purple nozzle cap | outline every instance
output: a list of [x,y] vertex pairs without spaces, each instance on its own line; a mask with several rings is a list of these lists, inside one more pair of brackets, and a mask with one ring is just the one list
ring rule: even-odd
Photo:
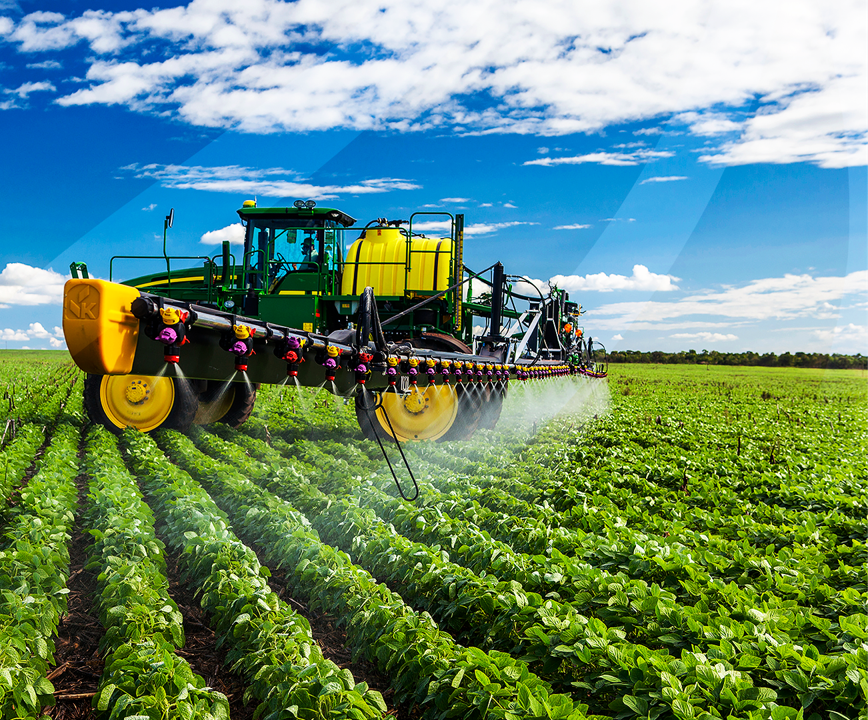
[[289,337],[287,341],[287,345],[289,349],[296,350],[300,349],[300,342],[298,338],[294,337]]
[[241,341],[237,341],[231,345],[229,351],[232,353],[240,356],[245,354],[248,350],[247,345]]
[[337,363],[335,359],[333,358],[327,358],[324,364],[325,368],[333,369],[337,367]]
[[411,367],[408,371],[408,375],[413,376],[417,375],[418,373],[417,369],[413,367]]
[[367,368],[364,364],[360,364],[356,367],[355,371],[358,373],[365,373],[367,372]]
[[175,344],[178,338],[177,332],[173,329],[169,327],[164,327],[157,336],[156,339],[160,342],[169,345]]
[[426,374],[430,376],[434,376],[436,373],[435,369],[433,367],[426,369]]
[[389,376],[393,376],[397,375],[397,370],[393,367],[389,367],[385,373]]

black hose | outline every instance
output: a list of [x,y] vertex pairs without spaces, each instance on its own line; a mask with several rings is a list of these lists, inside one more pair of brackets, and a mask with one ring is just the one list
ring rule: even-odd
[[357,316],[356,347],[360,348],[368,345],[369,340],[373,340],[376,350],[383,352],[388,352],[388,344],[385,339],[378,313],[376,300],[372,287],[368,286],[361,293]]

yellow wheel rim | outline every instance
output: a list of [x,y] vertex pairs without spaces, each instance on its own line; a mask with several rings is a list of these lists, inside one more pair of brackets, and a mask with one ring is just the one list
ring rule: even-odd
[[159,427],[171,413],[175,398],[174,384],[171,378],[136,375],[107,376],[103,377],[100,386],[100,399],[103,410],[110,421],[120,428],[131,426],[146,432]]
[[[424,390],[416,389],[403,396],[397,393],[386,392],[381,395],[382,408],[377,409],[376,416],[383,430],[389,435],[401,441],[410,440],[434,440],[442,436],[452,427],[458,412],[458,401],[454,390],[449,385],[429,386]],[[389,422],[385,419],[384,408],[388,416]],[[395,432],[390,432],[389,421]]]

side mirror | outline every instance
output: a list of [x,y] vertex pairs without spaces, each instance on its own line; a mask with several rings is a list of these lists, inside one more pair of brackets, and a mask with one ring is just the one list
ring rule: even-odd
[[172,228],[173,224],[174,216],[174,208],[171,208],[169,214],[166,218],[166,227],[168,228]]

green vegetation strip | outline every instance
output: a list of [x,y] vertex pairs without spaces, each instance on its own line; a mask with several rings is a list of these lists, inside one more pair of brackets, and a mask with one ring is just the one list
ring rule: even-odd
[[502,652],[485,653],[478,649],[458,647],[449,634],[440,631],[427,613],[416,613],[397,595],[375,581],[367,572],[353,565],[346,554],[321,543],[292,506],[260,488],[244,476],[200,453],[187,438],[169,431],[157,435],[174,459],[208,487],[244,531],[262,547],[268,556],[289,570],[294,591],[347,624],[348,639],[356,649],[393,676],[395,693],[406,702],[421,704],[426,718],[455,717],[473,719],[494,711],[494,717],[585,719],[586,704],[576,704],[563,694],[551,694],[549,685],[528,671],[527,665]]
[[41,716],[41,708],[54,704],[54,688],[46,676],[54,651],[54,637],[61,614],[65,611],[69,562],[68,543],[75,512],[77,492],[75,478],[78,472],[77,451],[79,432],[77,428],[60,424],[55,430],[52,441],[38,464],[38,471],[21,491],[1,542],[0,559],[0,718],[33,718]]
[[86,568],[98,574],[98,592],[95,605],[105,632],[99,648],[105,655],[105,668],[94,699],[94,707],[102,716],[113,720],[134,717],[176,718],[180,720],[229,720],[229,707],[225,696],[206,687],[204,679],[193,672],[187,661],[174,652],[184,644],[182,614],[169,595],[162,544],[155,534],[153,516],[135,482],[125,468],[114,435],[97,425],[88,433],[85,464],[89,477],[88,503],[85,518],[95,539]]
[[128,458],[144,486],[159,518],[168,543],[182,554],[180,562],[185,579],[202,594],[202,608],[213,617],[215,630],[221,641],[230,644],[227,660],[244,674],[250,684],[247,694],[261,701],[256,713],[265,720],[293,717],[310,719],[326,717],[358,720],[381,717],[385,708],[382,698],[363,683],[355,683],[350,672],[323,658],[319,647],[311,637],[308,622],[291,610],[270,591],[267,582],[268,570],[260,565],[253,551],[238,540],[229,528],[227,519],[204,490],[185,473],[168,462],[149,437],[127,430],[123,436]]

